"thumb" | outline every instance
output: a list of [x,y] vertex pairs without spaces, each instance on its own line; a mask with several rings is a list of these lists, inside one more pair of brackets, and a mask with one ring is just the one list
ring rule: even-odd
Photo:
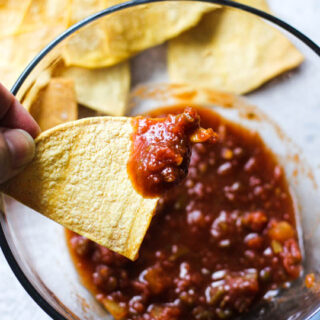
[[22,170],[24,166],[28,164],[33,158],[35,153],[35,146],[33,138],[25,131],[21,129],[10,129],[0,128],[0,183],[2,183],[9,179]]

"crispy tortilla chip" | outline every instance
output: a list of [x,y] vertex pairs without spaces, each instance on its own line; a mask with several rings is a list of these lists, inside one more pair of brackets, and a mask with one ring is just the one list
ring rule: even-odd
[[32,70],[32,72],[28,74],[28,76],[23,83],[18,92],[16,96],[19,101],[23,102],[27,110],[29,109],[34,100],[37,95],[38,91],[42,88],[47,85],[51,77],[52,73],[58,63],[59,64],[61,61],[61,57],[59,52],[59,48],[52,52],[48,53],[45,58],[38,63],[36,68]]
[[21,73],[31,60],[56,36],[63,31],[64,27],[60,25],[44,25],[38,29],[1,38],[0,41],[0,50],[1,54],[0,65],[0,82],[4,84],[9,89],[10,89]]
[[71,0],[70,7],[70,11],[69,20],[68,22],[69,26],[97,12],[102,10],[107,7],[108,7],[108,0]]
[[116,116],[120,116],[125,114],[130,85],[130,72],[128,63],[124,62],[115,66],[107,68],[89,69],[78,67],[66,67],[63,65],[58,68],[57,69],[54,74],[58,76],[73,80],[75,84],[75,88],[77,96],[77,101],[81,104],[87,107],[102,113]]
[[26,109],[30,112],[30,109],[33,103],[35,103],[37,98],[38,98],[39,92],[42,89],[47,86],[50,80],[51,76],[51,69],[45,69],[44,71],[40,73],[31,85],[26,95],[22,97],[20,97],[21,102]]
[[29,111],[34,118],[38,123],[41,129],[44,131],[65,122],[76,120],[78,116],[76,97],[73,80],[58,78],[52,78],[46,87],[39,91],[36,98],[30,108]]
[[[1,54],[0,65],[0,81],[9,89],[13,84],[26,66],[46,45],[67,28],[67,24],[69,16],[69,4],[70,0],[33,0],[29,1],[3,0],[10,4],[18,17],[21,10],[25,11],[22,18],[16,19],[20,22],[15,28],[14,33],[10,32],[4,37],[0,37],[0,50]],[[1,11],[1,4],[0,2],[0,13]],[[9,25],[9,30],[12,28]],[[28,5],[26,8],[26,2]]]
[[31,2],[31,0],[2,0],[0,3],[0,37],[11,35],[17,31],[24,17]]
[[[178,2],[158,3],[143,5],[117,12],[99,21],[80,31],[72,37],[64,48],[63,56],[67,65],[79,66],[90,68],[104,67],[116,64],[141,51],[148,48],[159,44],[171,38],[176,36],[185,30],[197,24],[203,14],[218,7],[211,4],[186,2],[182,3]],[[107,0],[107,7],[122,2],[118,0]]]
[[[262,20],[250,14],[234,9],[226,8],[217,10],[204,16],[199,25],[169,42],[168,59],[169,74],[171,82],[178,83],[189,83],[240,94],[252,91],[270,79],[282,73],[299,65],[303,60],[302,54],[279,31]],[[244,0],[239,2],[258,7],[263,10],[268,10],[267,3],[261,0]]]
[[131,259],[135,259],[144,236],[150,223],[158,199],[145,199],[135,191],[127,172],[127,163],[130,155],[132,127],[130,118],[97,117],[83,119],[58,126],[43,133],[36,140],[36,155],[34,160],[23,172],[0,187],[1,190],[24,204],[76,232]]
[[58,24],[64,26],[64,28],[67,28],[69,19],[70,1],[72,0],[31,0],[30,6],[28,8],[19,28],[20,32],[24,32],[34,30],[40,28],[45,24],[56,25]]

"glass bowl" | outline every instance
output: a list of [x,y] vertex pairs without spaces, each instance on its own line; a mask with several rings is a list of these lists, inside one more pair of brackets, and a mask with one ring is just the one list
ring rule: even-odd
[[[320,239],[320,195],[318,187],[320,180],[320,127],[317,120],[320,119],[320,68],[320,48],[304,35],[289,25],[273,16],[253,8],[230,1],[205,1],[236,8],[243,14],[255,14],[257,19],[264,18],[283,31],[303,54],[306,58],[301,67],[278,77],[248,95],[244,99],[230,95],[233,102],[227,105],[216,99],[210,99],[202,89],[183,85],[176,86],[169,84],[166,69],[166,46],[160,39],[158,46],[148,49],[131,58],[132,81],[129,99],[130,114],[137,114],[156,107],[187,103],[192,103],[205,105],[226,117],[258,132],[283,165],[297,204],[297,222],[300,235],[301,246],[304,250],[303,266],[305,272],[291,287],[255,307],[241,319],[316,319],[320,312],[320,297],[317,282],[313,290],[306,289],[304,285],[304,277],[309,271],[319,275]],[[62,227],[26,207],[3,195],[0,205],[0,243],[7,260],[16,276],[25,289],[44,311],[54,319],[112,319],[95,299],[81,284],[68,252]],[[60,63],[60,53],[71,38],[75,40],[83,32],[106,19],[114,19],[125,10],[136,10],[139,6],[158,1],[141,0],[120,4],[95,14],[73,26],[52,42],[31,62],[14,85],[12,91],[18,98],[22,99],[34,83],[44,75],[52,66]],[[80,116],[93,116],[98,114],[79,107]],[[195,98],[186,101],[189,91],[196,92]],[[185,3],[177,2],[180,7]]]

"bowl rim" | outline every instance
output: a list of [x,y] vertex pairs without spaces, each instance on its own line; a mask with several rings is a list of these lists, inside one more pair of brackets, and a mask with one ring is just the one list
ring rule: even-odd
[[[62,33],[52,41],[42,50],[34,58],[27,66],[16,81],[11,89],[12,94],[16,95],[27,77],[43,58],[54,48],[66,38],[81,28],[92,22],[110,14],[128,8],[144,4],[162,2],[177,1],[179,0],[133,0],[124,2],[108,8],[91,15],[84,19],[73,25]],[[55,309],[37,290],[22,270],[10,247],[9,242],[5,234],[5,229],[2,221],[6,219],[4,213],[0,211],[0,246],[5,257],[12,271],[22,286],[29,295],[48,316],[55,320],[68,320],[64,316]],[[232,7],[255,15],[269,21],[287,31],[301,41],[320,57],[320,46],[303,33],[291,25],[273,15],[250,6],[229,0],[186,0],[192,2],[203,2],[222,5],[226,7]],[[317,308],[309,318],[315,320],[315,317],[319,310]]]

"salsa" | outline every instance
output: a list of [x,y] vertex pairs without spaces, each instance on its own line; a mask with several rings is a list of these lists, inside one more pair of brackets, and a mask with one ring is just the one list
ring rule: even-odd
[[[116,319],[147,320],[202,320],[229,319],[246,312],[270,291],[287,286],[301,274],[301,256],[295,222],[295,207],[282,168],[257,134],[228,121],[207,109],[197,108],[202,127],[211,128],[218,133],[218,140],[215,144],[205,143],[193,144],[188,175],[180,184],[173,187],[161,197],[155,215],[143,243],[137,260],[133,262],[72,232],[67,231],[67,241],[77,269],[85,285]],[[183,109],[178,107],[151,112],[153,117],[180,113]]]
[[214,142],[217,136],[210,127],[206,130],[200,127],[200,118],[197,112],[188,106],[182,113],[176,115],[170,114],[165,117],[159,118],[155,118],[137,117],[133,119],[134,132],[132,136],[132,147],[130,159],[128,165],[128,172],[135,187],[140,193],[146,197],[152,197],[161,195],[169,188],[178,183],[186,177],[190,160],[192,143],[209,142]]

